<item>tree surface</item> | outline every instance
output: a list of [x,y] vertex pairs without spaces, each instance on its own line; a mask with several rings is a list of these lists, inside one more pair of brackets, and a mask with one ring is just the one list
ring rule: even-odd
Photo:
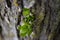
[[[0,0],[0,40],[60,40],[60,0]],[[20,32],[20,30],[18,30],[18,26],[19,26],[23,23],[22,19],[23,21],[26,15],[27,16],[29,12],[29,11],[28,12],[27,14],[22,14],[27,12],[23,12],[25,11],[22,9],[26,8],[31,11],[30,12],[31,13],[32,13],[34,17],[32,31],[33,34],[34,32],[33,36],[31,33],[29,36],[21,37]]]

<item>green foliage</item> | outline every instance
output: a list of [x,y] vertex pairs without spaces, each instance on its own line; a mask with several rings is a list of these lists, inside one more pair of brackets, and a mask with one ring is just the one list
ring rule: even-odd
[[34,16],[33,15],[29,15],[31,14],[29,9],[25,8],[23,9],[23,13],[24,19],[23,20],[23,24],[21,24],[18,28],[20,31],[20,36],[25,37],[25,36],[29,36],[32,32],[32,25],[34,18]]
[[30,14],[30,10],[26,8],[24,8],[23,11],[23,16],[28,16]]
[[23,38],[24,37],[31,34],[32,30],[32,25],[30,25],[30,24],[25,22],[25,24],[21,26],[18,27],[18,29],[20,30],[20,34]]
[[26,22],[30,22],[29,21],[33,22],[34,18],[34,16],[30,16],[29,14],[29,16],[24,18],[25,23]]

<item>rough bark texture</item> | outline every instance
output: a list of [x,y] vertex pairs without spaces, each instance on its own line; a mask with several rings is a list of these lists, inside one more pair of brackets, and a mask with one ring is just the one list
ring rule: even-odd
[[[19,39],[19,40],[60,40],[60,32],[59,31],[60,31],[60,0],[19,0],[17,1],[17,4],[15,4],[14,0],[11,0],[9,1],[9,0],[3,0],[2,1],[0,0],[0,40],[4,39],[3,40],[18,40]],[[22,16],[22,12],[23,10],[21,10],[23,7],[30,8],[32,14],[34,14],[35,17],[35,20],[34,20],[33,31],[35,33],[35,37],[30,37],[30,36],[23,38],[19,37],[19,35],[18,35],[18,37],[17,37],[17,34],[20,34],[17,32],[17,29],[16,29],[18,25],[20,25],[20,22],[22,17],[21,17]],[[33,2],[33,3],[32,2]],[[35,3],[34,2],[35,2]],[[17,4],[18,4],[18,5]],[[21,5],[20,5],[21,4]],[[34,4],[34,5],[33,4]],[[33,6],[32,5],[33,5]],[[31,8],[30,7],[31,7]],[[1,34],[2,33],[2,34]],[[19,37],[19,38],[18,37]]]
[[[58,0],[36,0],[36,3],[34,7],[36,8],[34,10],[36,11],[34,13],[36,17],[35,21],[36,19],[35,24],[34,28],[35,27],[34,31],[35,31],[37,36],[35,40],[60,40],[59,38],[56,38],[58,33],[58,35],[60,35],[59,31],[60,29],[60,25],[59,27],[60,21],[60,15],[59,10],[60,2],[59,4],[60,1]],[[59,29],[58,30],[58,28],[59,28]]]
[[16,28],[18,17],[19,13],[18,15],[18,7],[17,7],[12,4],[11,4],[9,0],[5,1],[5,0],[1,3],[0,4],[0,25],[2,28],[2,32],[3,40],[18,40]]

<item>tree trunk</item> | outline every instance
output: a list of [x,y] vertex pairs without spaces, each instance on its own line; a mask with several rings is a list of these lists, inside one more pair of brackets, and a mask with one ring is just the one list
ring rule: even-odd
[[[60,25],[59,25],[60,24],[60,10],[59,10],[60,8],[59,8],[60,7],[60,3],[59,3],[60,1],[59,0],[36,0],[36,2],[35,4],[34,7],[32,7],[32,12],[33,10],[36,10],[33,12],[35,14],[35,20],[34,23],[36,23],[34,24],[34,31],[36,35],[36,37],[34,38],[34,40],[60,40],[59,37],[60,37],[60,33],[59,30],[60,30]],[[58,35],[59,35],[59,36]],[[57,38],[58,37],[58,38]]]
[[[3,27],[1,28],[2,32],[0,31],[2,34],[1,35],[3,36],[0,36],[0,40],[2,39],[5,40],[18,40],[17,33],[19,37],[19,40],[24,40],[22,39],[27,40],[60,40],[60,31],[59,33],[60,29],[60,7],[59,9],[60,5],[60,0],[21,0],[17,1],[17,2],[16,4],[16,0],[4,0],[2,1],[0,0],[0,27]],[[22,14],[22,11],[23,13],[22,9],[25,8],[23,7],[28,8],[30,9],[32,14],[33,14],[35,18],[33,26],[33,32],[35,33],[34,37],[32,36],[31,35],[25,38],[21,38],[19,35],[19,31],[18,33],[17,30],[18,25],[20,25],[21,20],[22,16],[21,18]],[[20,4],[21,4],[21,5],[20,6]]]
[[3,40],[18,40],[16,27],[18,18],[19,13],[18,15],[18,7],[17,7],[12,4],[11,4],[9,0],[5,1],[7,0],[4,0],[4,1],[0,3],[0,25],[2,28],[2,32]]

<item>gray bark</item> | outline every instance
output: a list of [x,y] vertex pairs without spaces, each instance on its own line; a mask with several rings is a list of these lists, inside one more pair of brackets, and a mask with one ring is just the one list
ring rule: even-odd
[[[2,36],[3,38],[2,39],[5,40],[18,40],[17,34],[18,33],[18,34],[20,33],[16,31],[18,30],[15,28],[19,27],[17,26],[20,25],[21,20],[22,16],[21,12],[22,14],[22,10],[21,9],[25,7],[25,8],[29,8],[30,9],[32,14],[33,14],[35,18],[33,26],[33,31],[35,35],[34,37],[32,36],[31,35],[24,38],[19,37],[20,39],[19,40],[60,40],[60,31],[59,33],[60,29],[60,24],[59,26],[60,22],[60,7],[59,9],[60,5],[60,0],[20,0],[16,3],[19,4],[17,7],[14,3],[14,0],[12,1],[13,0],[9,0],[11,1],[11,5],[9,6],[5,0],[3,1],[1,1],[0,4],[0,27],[2,27]],[[0,40],[1,38],[1,37],[0,35]],[[20,4],[21,4],[22,5],[20,5]],[[0,32],[1,32],[1,31],[0,30]]]
[[18,15],[18,7],[16,7],[12,5],[12,7],[11,8],[13,9],[10,9],[7,4],[6,1],[2,1],[4,2],[0,3],[0,25],[2,28],[2,32],[3,40],[18,40],[16,28],[18,17],[19,13]]

